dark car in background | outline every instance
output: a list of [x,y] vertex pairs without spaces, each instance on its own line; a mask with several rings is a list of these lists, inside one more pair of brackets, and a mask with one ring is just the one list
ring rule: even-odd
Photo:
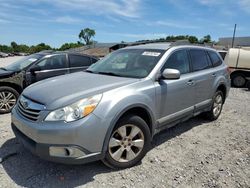
[[0,114],[7,113],[11,111],[23,89],[32,84],[38,81],[48,78],[52,77],[71,73],[85,70],[87,68],[98,60],[96,57],[85,55],[73,53],[65,52],[52,52],[42,52],[30,55],[20,60],[5,67],[0,67]]

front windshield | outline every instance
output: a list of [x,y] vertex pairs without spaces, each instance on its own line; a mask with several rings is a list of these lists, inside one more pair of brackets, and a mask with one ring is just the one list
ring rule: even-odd
[[87,69],[88,72],[90,72],[102,74],[107,74],[117,76],[126,77],[139,78],[143,78],[149,75],[149,74],[163,55],[165,51],[164,50],[160,50],[138,49],[122,49],[124,50],[117,51],[110,54],[103,59],[94,64]]
[[11,64],[5,67],[5,69],[15,71],[19,71],[27,67],[34,62],[42,58],[42,55],[36,54],[34,54],[23,58],[22,59]]

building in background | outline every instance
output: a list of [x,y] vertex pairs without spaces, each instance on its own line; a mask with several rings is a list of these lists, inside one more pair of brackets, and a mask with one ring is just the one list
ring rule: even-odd
[[[250,47],[250,37],[235,37],[234,43],[234,47]],[[226,37],[224,38],[219,38],[219,40],[218,45],[220,46],[224,46],[228,49],[229,48],[231,48],[232,44],[232,42],[233,38],[231,37]]]

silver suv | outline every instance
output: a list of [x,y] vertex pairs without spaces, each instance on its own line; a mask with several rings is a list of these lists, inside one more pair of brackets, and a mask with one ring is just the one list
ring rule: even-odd
[[87,71],[56,77],[36,83],[24,90],[12,112],[12,128],[17,138],[33,153],[47,160],[64,163],[73,163],[77,164],[101,160],[108,166],[114,168],[125,168],[133,166],[141,160],[148,151],[153,136],[160,131],[175,125],[203,112],[209,120],[216,120],[219,116],[229,91],[230,82],[228,69],[218,53],[214,49],[192,46],[176,46],[166,43],[157,43],[128,47],[112,53],[90,67]]

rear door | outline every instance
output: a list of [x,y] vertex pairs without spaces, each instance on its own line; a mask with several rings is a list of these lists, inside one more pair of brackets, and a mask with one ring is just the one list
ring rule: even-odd
[[48,78],[65,74],[69,73],[68,72],[68,68],[65,54],[61,54],[57,55],[53,55],[42,60],[33,66],[39,67],[40,70],[36,71],[33,73],[31,73],[31,77],[32,77],[31,81],[32,83]]
[[92,63],[93,59],[87,56],[86,56],[71,54],[68,55],[69,63],[70,73],[86,70]]
[[195,88],[195,96],[194,94],[196,106],[195,107],[195,111],[199,111],[199,110],[209,106],[211,104],[211,100],[214,92],[212,88],[216,74],[214,71],[213,67],[207,52],[203,49],[190,49],[189,51],[191,59],[191,62],[193,74],[193,78],[192,80],[194,84]]

